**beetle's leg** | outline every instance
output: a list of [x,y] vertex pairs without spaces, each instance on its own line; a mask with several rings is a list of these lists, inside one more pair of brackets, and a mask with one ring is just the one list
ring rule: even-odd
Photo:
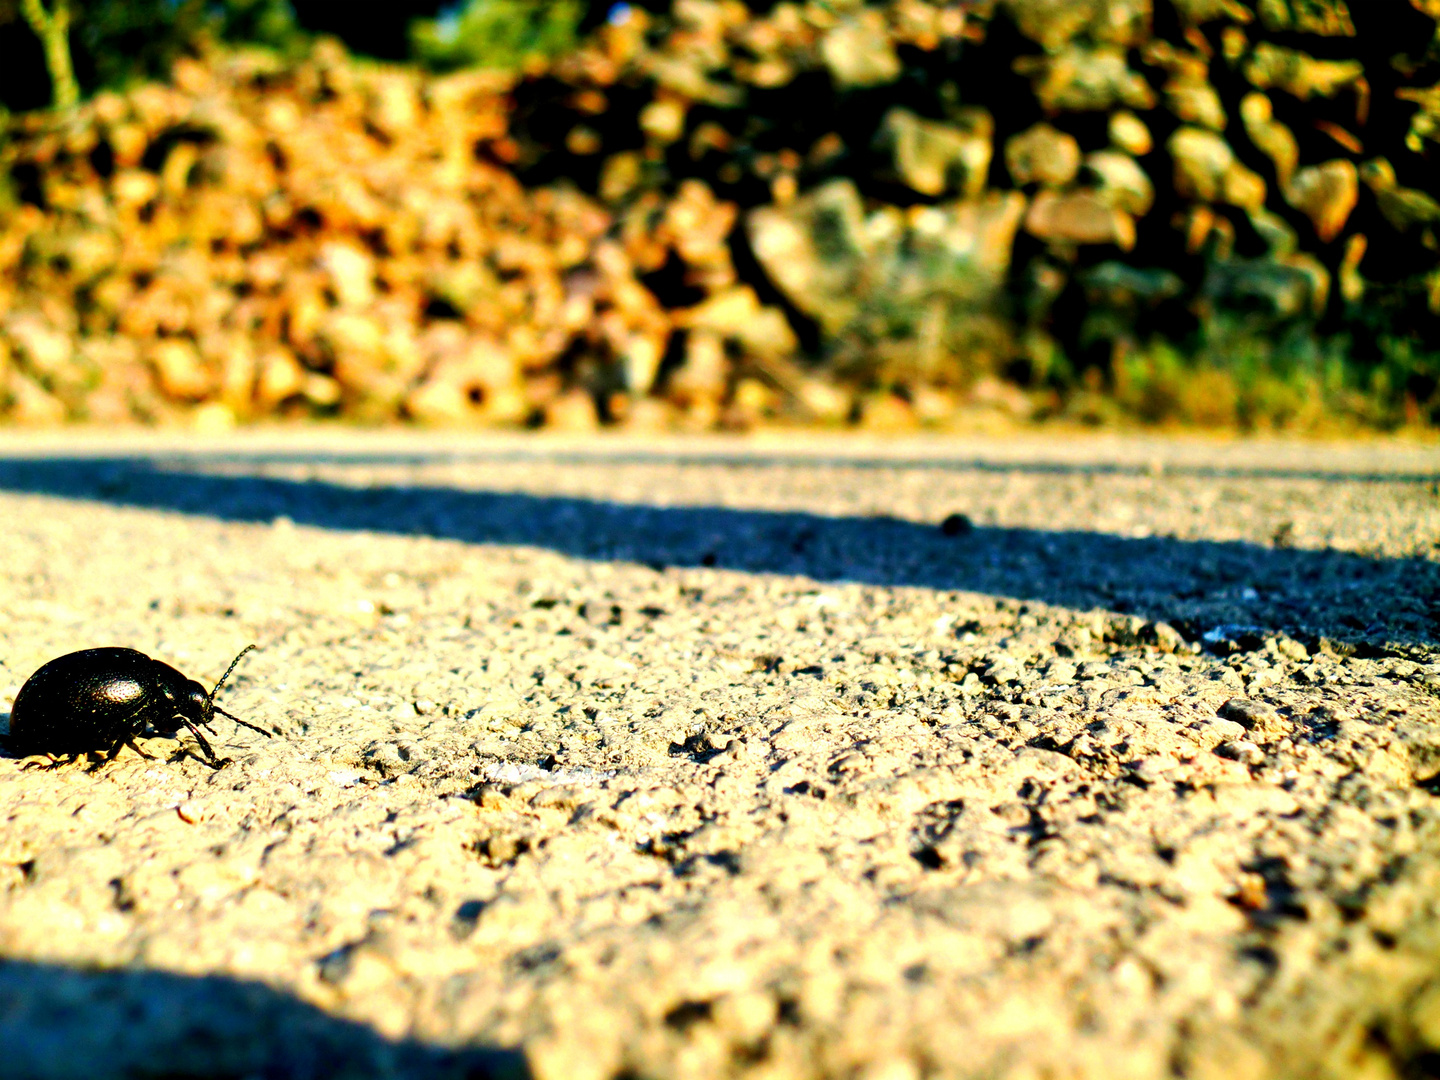
[[273,733],[239,718],[215,706],[213,711],[230,719],[237,724],[260,733],[268,737],[273,737]]
[[180,721],[194,736],[205,753],[208,764],[213,768],[218,769],[230,759],[222,759],[218,758],[211,746],[197,726],[186,717],[179,716]]
[[[124,740],[123,745],[128,746],[143,758],[154,760],[154,755],[149,754],[135,742],[134,735]],[[116,751],[118,754],[118,747]]]
[[118,740],[102,755],[95,751],[87,755],[91,760],[85,771],[93,774],[106,764],[114,760],[127,741],[123,738]]
[[44,771],[51,771],[76,762],[82,754],[73,754],[63,759],[52,754],[46,753],[47,762],[31,761],[22,766],[22,771],[28,769],[38,769]]

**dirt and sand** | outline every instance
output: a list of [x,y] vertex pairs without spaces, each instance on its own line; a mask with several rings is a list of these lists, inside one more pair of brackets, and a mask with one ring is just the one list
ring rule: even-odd
[[0,709],[45,659],[86,646],[128,644],[211,683],[245,643],[256,642],[220,700],[273,738],[217,721],[221,770],[181,754],[189,737],[141,739],[152,755],[46,771],[0,757],[0,1071],[8,1076],[701,1078],[1421,1077],[1440,1065],[1440,450],[1391,442],[1348,445],[1064,436],[884,443],[809,436],[674,441],[272,432],[212,440],[65,433],[0,439]]

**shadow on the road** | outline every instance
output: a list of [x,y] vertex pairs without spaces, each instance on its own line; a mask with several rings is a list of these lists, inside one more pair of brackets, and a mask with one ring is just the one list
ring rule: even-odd
[[[587,559],[626,560],[661,567],[707,566],[882,585],[976,592],[1078,608],[1098,607],[1177,625],[1193,634],[1224,623],[1322,635],[1353,642],[1433,642],[1440,610],[1440,564],[1423,558],[1374,558],[1329,550],[1300,550],[1243,543],[1124,537],[1092,532],[976,527],[949,537],[932,525],[890,518],[830,517],[807,513],[709,507],[646,506],[582,498],[424,486],[351,487],[341,483],[221,474],[211,469],[276,460],[263,455],[0,458],[0,489],[208,516],[224,520],[268,522],[284,515],[300,525],[442,538],[477,544],[529,545]],[[286,456],[282,460],[374,463],[368,458]]]
[[260,983],[221,976],[186,976],[146,970],[80,970],[52,964],[0,960],[0,1075],[19,1080],[142,1077],[207,1079],[264,1077],[268,1080],[372,1080],[521,1080],[530,1074],[518,1051],[483,1048],[451,1050],[408,1039],[388,1040],[366,1025],[332,1017],[316,1007]]

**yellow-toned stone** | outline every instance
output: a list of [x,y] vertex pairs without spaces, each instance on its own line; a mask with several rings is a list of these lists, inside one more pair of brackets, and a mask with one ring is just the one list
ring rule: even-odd
[[1057,187],[1069,184],[1075,177],[1081,164],[1081,153],[1078,142],[1070,135],[1042,122],[1010,138],[1005,145],[1005,162],[1012,178],[1017,185],[1033,183]]
[[1084,161],[1086,167],[1100,182],[1098,193],[1111,204],[1135,216],[1144,216],[1154,203],[1154,187],[1149,177],[1132,156],[1113,150],[1103,150],[1087,155]]
[[1282,189],[1290,182],[1299,161],[1299,147],[1294,135],[1287,126],[1274,118],[1272,102],[1267,96],[1257,91],[1246,95],[1241,103],[1240,112],[1245,131],[1250,141],[1274,163],[1277,178]]
[[599,425],[599,418],[593,397],[586,390],[575,388],[553,400],[544,410],[544,424],[547,429],[562,432],[582,433],[596,430]]
[[978,196],[984,187],[992,155],[993,121],[986,110],[972,109],[962,115],[963,123],[945,123],[924,119],[904,108],[897,107],[890,110],[881,124],[881,136],[891,144],[896,170],[907,185],[921,194],[937,196],[953,187],[972,197]]
[[66,418],[66,408],[60,400],[28,378],[18,375],[10,380],[9,390],[12,400],[8,418],[19,425],[31,427],[47,427],[63,423]]
[[155,369],[160,388],[170,397],[182,400],[202,400],[212,388],[213,381],[194,343],[186,339],[163,339],[151,347],[149,358]]
[[886,32],[882,12],[874,8],[867,8],[843,20],[822,38],[820,47],[821,55],[833,78],[842,86],[865,87],[880,85],[895,80],[901,73],[901,64]]
[[293,354],[282,347],[272,347],[258,359],[259,378],[256,390],[256,402],[263,408],[272,407],[302,391],[305,377],[303,369]]
[[1135,114],[1127,110],[1120,110],[1111,114],[1108,125],[1108,132],[1111,143],[1128,154],[1139,157],[1150,153],[1153,148],[1153,139],[1147,125]]
[[641,111],[639,118],[640,127],[648,135],[659,143],[668,145],[679,139],[684,131],[687,110],[683,100],[673,97],[665,97],[652,102]]
[[1358,200],[1359,177],[1355,165],[1347,159],[1335,159],[1320,165],[1303,167],[1297,170],[1291,181],[1283,190],[1287,202],[1310,218],[1318,237],[1325,242],[1334,239],[1343,229]]
[[1064,194],[1045,191],[1036,196],[1025,217],[1025,229],[1033,235],[1050,242],[1072,244],[1113,244],[1128,251],[1136,242],[1134,221],[1128,213],[1091,192],[1082,191]]

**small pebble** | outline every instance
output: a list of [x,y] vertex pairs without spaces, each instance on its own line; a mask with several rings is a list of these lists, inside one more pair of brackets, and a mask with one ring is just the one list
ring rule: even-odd
[[1266,882],[1262,876],[1253,872],[1244,872],[1239,877],[1233,899],[1241,906],[1250,910],[1258,910],[1267,906],[1268,899]]
[[971,533],[974,529],[973,521],[966,515],[958,513],[953,513],[946,517],[940,524],[940,531],[947,537],[957,537]]
[[1046,680],[1053,684],[1069,684],[1075,680],[1077,673],[1077,666],[1068,660],[1058,659],[1050,662],[1046,669]]
[[1268,740],[1287,733],[1290,727],[1274,707],[1264,702],[1247,698],[1233,697],[1222,704],[1217,711],[1217,716],[1239,724],[1260,739]]
[[1162,652],[1171,653],[1182,651],[1186,648],[1186,642],[1183,636],[1170,624],[1163,622],[1157,622],[1145,628],[1143,635],[1154,643]]
[[1150,756],[1130,763],[1129,767],[1131,774],[1138,779],[1147,783],[1152,783],[1158,781],[1177,767],[1178,762],[1170,758],[1161,756]]
[[1236,761],[1249,766],[1262,764],[1265,759],[1265,754],[1256,744],[1247,740],[1233,740],[1224,743],[1217,747],[1216,752],[1219,756]]
[[1284,657],[1302,663],[1308,661],[1309,653],[1305,646],[1292,638],[1283,635],[1276,638],[1276,649]]

